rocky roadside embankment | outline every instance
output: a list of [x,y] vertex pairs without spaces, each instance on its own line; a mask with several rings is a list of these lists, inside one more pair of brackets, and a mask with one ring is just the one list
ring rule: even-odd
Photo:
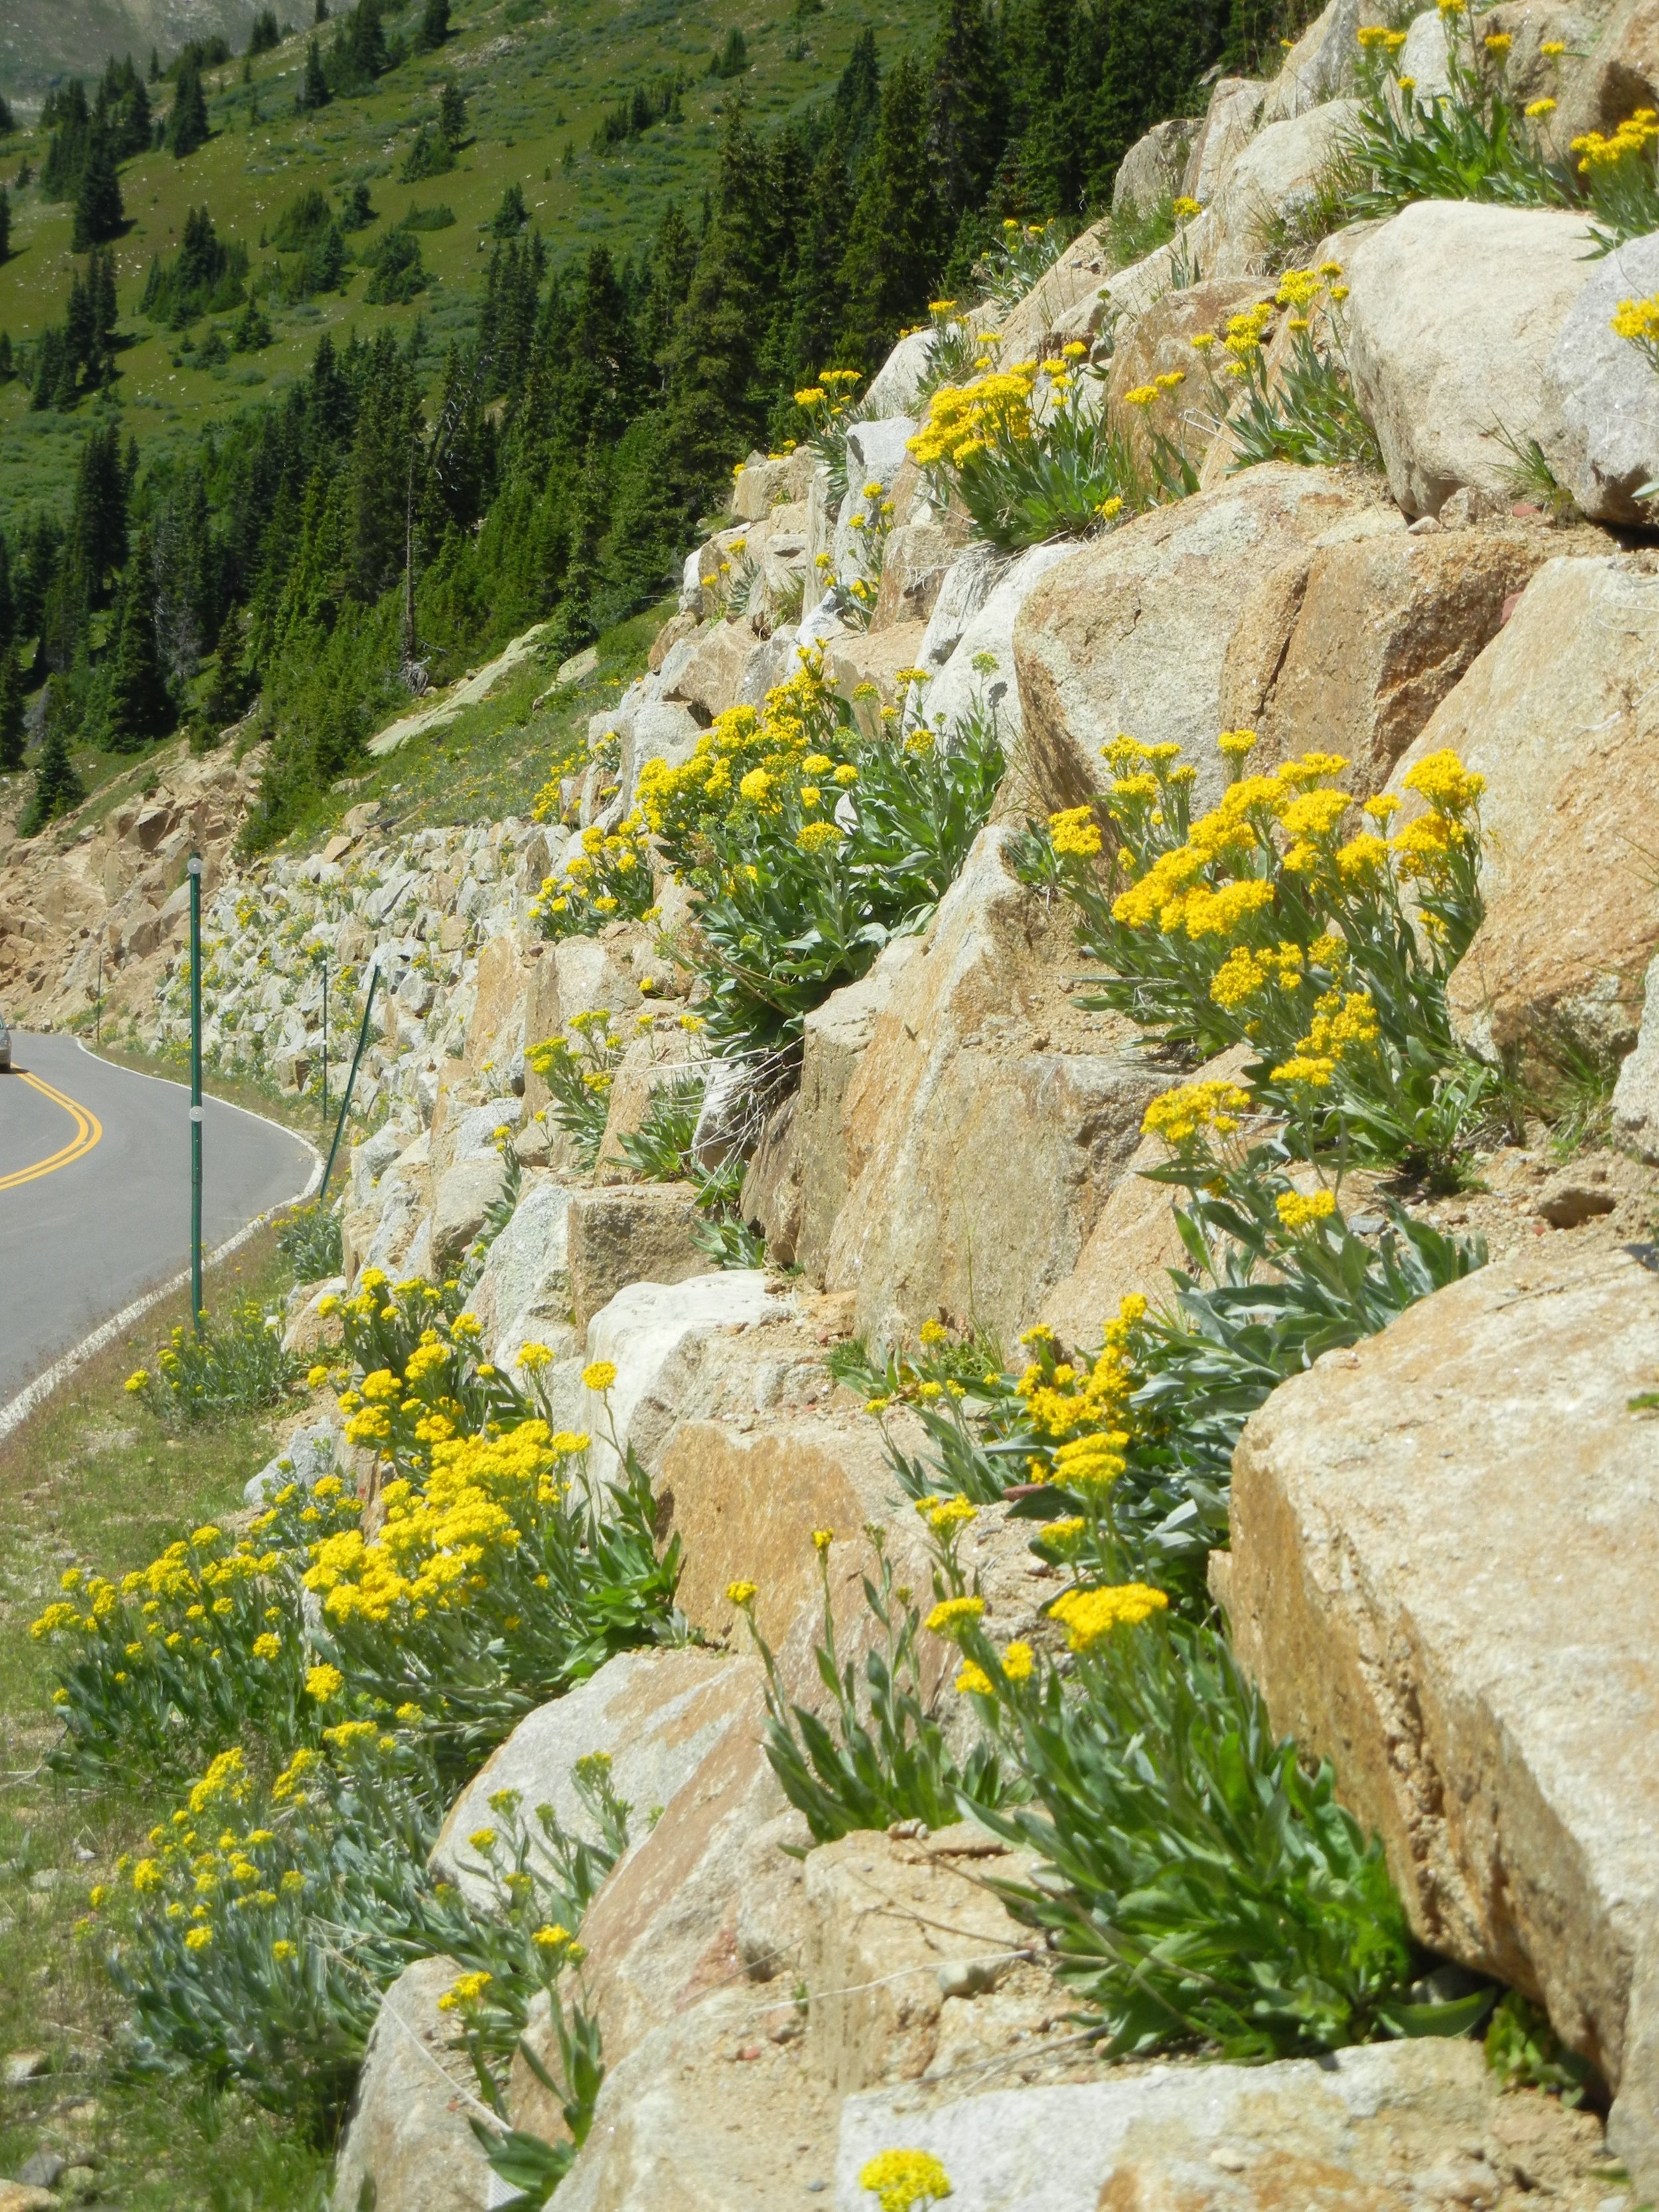
[[[1659,1664],[1650,1592],[1659,1504],[1659,562],[1633,493],[1659,473],[1659,377],[1603,336],[1620,296],[1659,286],[1659,247],[1589,258],[1581,217],[1560,211],[1431,202],[1353,228],[1308,254],[1346,271],[1349,362],[1383,473],[1283,462],[1231,473],[1229,431],[1198,456],[1200,489],[1106,535],[996,555],[909,453],[933,334],[902,342],[849,432],[843,501],[809,453],[750,457],[730,526],[691,556],[649,673],[596,721],[561,821],[377,842],[370,823],[308,858],[238,872],[224,857],[248,766],[214,757],[51,863],[25,857],[1,943],[39,1019],[86,1003],[88,950],[102,933],[146,1035],[177,1035],[176,902],[158,897],[182,837],[211,855],[212,1048],[302,1086],[319,1064],[319,963],[384,977],[364,1097],[381,1127],[354,1151],[343,1201],[344,1279],[296,1293],[289,1339],[308,1350],[366,1268],[442,1276],[514,1190],[471,1309],[509,1370],[526,1342],[546,1346],[550,1403],[572,1426],[598,1428],[582,1372],[611,1363],[617,1442],[632,1445],[684,1551],[678,1602],[699,1642],[627,1654],[522,1723],[456,1802],[434,1864],[464,1886],[466,1841],[504,1786],[580,1826],[569,1771],[605,1751],[649,1823],[599,1888],[582,1931],[606,2082],[557,2199],[567,2212],[769,2212],[812,2197],[858,2212],[865,2160],[896,2142],[931,2153],[971,2212],[1333,2212],[1546,2204],[1612,2212],[1659,2192]],[[1211,1585],[1277,1729],[1334,1763],[1344,1802],[1379,1836],[1416,1936],[1533,1998],[1612,2096],[1606,2132],[1595,2110],[1502,2087],[1470,2040],[1398,2040],[1259,2067],[1142,2061],[1102,2068],[1031,1926],[1007,1913],[994,1887],[1030,1867],[971,1823],[812,1841],[763,1749],[763,1683],[732,1585],[749,1583],[782,1680],[811,1694],[819,1571],[810,1532],[882,1529],[899,1572],[924,1588],[930,1571],[915,1517],[859,1397],[836,1382],[825,1355],[855,1336],[876,1355],[914,1346],[926,1323],[999,1337],[1042,1324],[1083,1343],[1184,1263],[1166,1185],[1139,1171],[1168,1159],[1142,1116],[1172,1079],[1126,1016],[1085,1011],[1073,916],[1020,863],[1020,824],[1093,804],[1112,781],[1102,749],[1127,730],[1197,763],[1206,805],[1222,796],[1217,732],[1249,726],[1264,773],[1300,754],[1334,753],[1355,799],[1407,799],[1417,769],[1449,748],[1484,777],[1485,917],[1449,986],[1459,1038],[1525,1086],[1619,1068],[1609,1121],[1577,1148],[1528,1114],[1474,1159],[1468,1188],[1439,1195],[1359,1180],[1364,1206],[1403,1196],[1418,1220],[1480,1232],[1487,1264],[1281,1383],[1244,1426],[1229,1547],[1210,1561]],[[688,1065],[690,906],[665,869],[650,918],[544,939],[529,903],[586,832],[628,818],[647,762],[690,759],[716,717],[760,704],[811,649],[861,718],[945,727],[977,701],[995,707],[1010,757],[993,816],[923,931],[899,938],[805,1018],[799,1083],[772,1108],[742,1188],[768,1264],[715,1269],[690,1185],[643,1180],[621,1146]],[[1182,190],[1204,210],[1176,249],[1109,269],[1105,226],[1085,233],[1000,323],[1005,358],[1092,348],[1120,398],[1272,289],[1261,241],[1305,208],[1352,109],[1351,0],[1332,0],[1270,85],[1224,79],[1193,128],[1165,125],[1133,151],[1122,189]],[[469,2123],[471,2075],[440,2002],[454,1961],[413,1965],[386,1995],[342,2152],[336,2203],[416,2212],[505,2203]],[[1543,29],[1576,40],[1563,126],[1609,128],[1644,85],[1658,105],[1641,18],[1631,9],[1505,6],[1528,68]],[[1059,1573],[1007,1506],[985,1507],[961,1540],[1000,1646],[1047,1630]],[[597,1164],[583,1169],[532,1049],[603,1015],[618,1035]],[[856,514],[890,505],[867,628],[823,574],[860,575]],[[1565,525],[1514,492],[1510,441],[1534,441],[1579,518]],[[514,2068],[508,2117],[556,2139],[564,2123],[534,2067]],[[859,1547],[839,1543],[826,1572],[849,1621],[859,1611]],[[331,1463],[336,1435],[319,1401],[302,1474]],[[712,1160],[726,1138],[706,1102],[697,1142]]]

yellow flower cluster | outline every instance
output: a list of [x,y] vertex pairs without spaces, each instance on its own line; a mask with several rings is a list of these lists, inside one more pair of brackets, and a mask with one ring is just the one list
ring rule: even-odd
[[1297,1234],[1319,1222],[1334,1217],[1337,1210],[1336,1194],[1328,1189],[1320,1189],[1308,1195],[1293,1191],[1280,1194],[1274,1202],[1280,1225],[1290,1234]]
[[1067,1591],[1049,1607],[1050,1615],[1066,1629],[1070,1649],[1079,1655],[1089,1652],[1110,1636],[1117,1626],[1136,1626],[1168,1607],[1168,1597],[1164,1592],[1138,1582],[1109,1588]]
[[859,2187],[877,2196],[881,2212],[918,2212],[918,2209],[951,2196],[952,2187],[945,2168],[933,2155],[916,2149],[889,2149],[869,2160],[859,2172]]
[[1091,806],[1085,805],[1050,814],[1048,824],[1053,848],[1056,854],[1087,859],[1097,856],[1103,849],[1102,834]]
[[1356,34],[1358,45],[1367,52],[1379,51],[1390,54],[1397,52],[1406,42],[1406,33],[1382,25],[1359,27]]
[[1617,336],[1636,345],[1656,368],[1659,368],[1659,295],[1641,300],[1627,299],[1620,301],[1609,325]]
[[522,1540],[522,1522],[558,1505],[568,1486],[564,1468],[587,1448],[586,1435],[550,1432],[546,1422],[532,1419],[500,1437],[476,1436],[436,1443],[425,1491],[417,1492],[406,1481],[394,1481],[382,1493],[386,1519],[372,1542],[357,1529],[342,1531],[317,1543],[304,1577],[306,1586],[322,1596],[326,1616],[341,1625],[358,1619],[376,1625],[406,1612],[416,1619],[460,1605]]
[[791,807],[811,817],[840,794],[824,792],[826,783],[847,789],[857,781],[857,767],[847,758],[836,697],[824,673],[822,649],[802,653],[797,674],[769,693],[760,712],[747,705],[727,708],[699,738],[690,760],[672,768],[660,758],[645,763],[638,787],[640,809],[652,833],[683,842],[694,836],[701,826],[754,810],[781,822]]
[[1315,1018],[1307,1033],[1297,1041],[1291,1056],[1273,1070],[1273,1079],[1320,1089],[1328,1087],[1340,1063],[1362,1057],[1380,1038],[1380,1025],[1373,1000],[1368,993],[1330,991],[1315,1001]]
[[1222,1079],[1184,1085],[1162,1094],[1151,1102],[1143,1117],[1142,1133],[1157,1135],[1173,1148],[1187,1143],[1201,1131],[1224,1137],[1239,1128],[1241,1117],[1251,1109],[1251,1094],[1235,1083]]
[[649,903],[652,891],[650,854],[642,816],[636,808],[611,833],[593,825],[581,834],[580,848],[566,860],[562,878],[545,878],[532,906],[532,915],[556,937],[574,933],[586,917],[606,918],[620,911],[638,912]]
[[1632,157],[1640,156],[1655,139],[1659,137],[1659,112],[1644,108],[1637,110],[1608,137],[1594,131],[1572,139],[1571,150],[1579,155],[1578,172],[1588,176],[1596,170],[1611,168]]
[[1029,444],[1036,430],[1030,404],[1038,373],[1037,363],[1030,361],[1008,370],[995,370],[964,386],[945,386],[934,392],[921,430],[908,441],[908,450],[924,468],[948,465],[958,469],[988,447]]

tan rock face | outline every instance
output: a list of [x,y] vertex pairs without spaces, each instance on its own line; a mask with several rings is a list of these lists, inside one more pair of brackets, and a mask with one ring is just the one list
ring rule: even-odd
[[1236,1648],[1264,1690],[1276,1729],[1334,1762],[1344,1799],[1382,1838],[1413,1921],[1428,1943],[1541,1997],[1559,2033],[1616,2084],[1638,2189],[1659,2180],[1659,2037],[1648,2011],[1659,1882],[1659,1645],[1653,1598],[1659,1513],[1659,1427],[1629,1402],[1653,1385],[1659,1334],[1659,1279],[1624,1253],[1572,1255],[1554,1243],[1489,1267],[1413,1308],[1385,1332],[1284,1383],[1247,1426],[1235,1457],[1231,1601]]
[[805,2050],[809,2064],[841,2095],[939,2070],[942,2046],[978,1998],[1001,1992],[1006,2033],[1007,2002],[1020,1984],[1041,2021],[1057,2020],[1064,2007],[1046,1970],[1034,1965],[1041,1948],[987,1887],[986,1874],[1012,1881],[1028,1878],[1035,1863],[1025,1855],[998,1849],[978,1829],[944,1828],[919,1842],[896,1841],[880,1832],[858,1832],[811,1851],[805,1864],[806,1940],[802,1971],[810,1999]]
[[893,529],[885,546],[881,580],[871,621],[871,630],[877,633],[904,623],[926,623],[934,609],[945,575],[963,550],[969,536],[965,520],[951,513],[940,519],[930,514],[927,519],[908,522]]
[[1650,688],[1659,642],[1659,580],[1636,558],[1612,556],[1553,560],[1535,575],[1504,628],[1443,702],[1398,766],[1396,785],[1424,754],[1448,746],[1487,778],[1481,804],[1486,918],[1451,981],[1451,1000],[1461,1027],[1479,1051],[1519,1054],[1534,1066],[1560,1062],[1563,1036],[1578,1051],[1610,1060],[1629,1048],[1638,1028],[1645,969],[1659,944],[1659,909],[1650,887],[1647,855],[1659,848],[1659,721]]
[[1268,87],[1257,80],[1222,77],[1212,87],[1209,108],[1189,150],[1181,192],[1207,208],[1256,129]]
[[846,634],[833,640],[826,657],[826,668],[835,690],[849,701],[866,685],[873,685],[877,697],[854,701],[854,715],[870,735],[880,729],[879,706],[896,703],[898,696],[897,672],[918,665],[926,625],[921,619],[909,619],[878,632]]
[[1065,326],[1069,336],[1075,312],[1092,301],[1111,268],[1107,225],[1100,222],[1084,231],[1070,244],[1036,286],[1008,312],[998,331],[999,358],[1005,367],[1043,356],[1049,349],[1047,342]]
[[843,2104],[837,2159],[838,2212],[861,2212],[855,2179],[863,2162],[880,2149],[901,2144],[930,2151],[985,2212],[1389,2212],[1525,2202],[1516,2177],[1575,2212],[1590,2212],[1607,2184],[1593,2174],[1601,2130],[1595,2118],[1533,2093],[1504,2094],[1476,2043],[1431,2040],[1347,2048],[1322,2060],[1283,2061],[1255,2068],[1205,2063],[1129,2069],[1096,2067],[1092,2079],[1026,2087],[1001,2069],[964,2082],[929,2081],[856,2094]]
[[[1040,1318],[1070,1347],[1090,1349],[1097,1346],[1124,1296],[1139,1293],[1154,1305],[1170,1303],[1170,1270],[1187,1268],[1188,1263],[1174,1221],[1173,1201],[1181,1194],[1170,1186],[1146,1180],[1145,1170],[1165,1163],[1171,1155],[1161,1138],[1143,1135],[1105,1203],[1071,1274],[1054,1287],[1043,1304]],[[1242,1045],[1211,1059],[1187,1079],[1193,1081],[1235,1080],[1253,1055],[1249,1047]]]
[[1248,470],[1220,488],[1147,514],[1076,556],[1035,589],[1015,624],[1015,658],[1024,720],[1022,764],[1035,801],[1050,809],[1085,803],[1109,781],[1099,749],[1123,731],[1147,742],[1182,743],[1200,770],[1199,800],[1212,804],[1225,784],[1214,740],[1222,728],[1221,684],[1229,647],[1255,596],[1279,572],[1304,573],[1320,539],[1361,526],[1375,508],[1364,493],[1331,472],[1273,463]]
[[702,1219],[689,1184],[654,1184],[572,1192],[568,1217],[568,1266],[574,1326],[580,1333],[618,1291],[635,1283],[675,1284],[707,1273],[709,1258],[694,1243],[692,1233]]
[[[1109,408],[1142,470],[1150,470],[1152,455],[1147,414],[1124,403],[1126,393],[1152,383],[1158,375],[1181,372],[1194,392],[1201,388],[1198,356],[1192,350],[1193,337],[1223,328],[1226,319],[1265,295],[1261,283],[1247,277],[1193,285],[1166,293],[1132,322],[1127,336],[1114,352],[1107,388]],[[1160,403],[1152,416],[1158,428],[1180,446],[1194,465],[1201,459],[1210,436],[1208,410],[1198,400],[1186,405],[1187,394],[1177,390],[1169,403]]]
[[1114,178],[1112,204],[1114,216],[1131,209],[1146,211],[1177,194],[1197,125],[1182,118],[1157,124],[1131,147],[1119,164]]
[[1264,769],[1311,750],[1339,751],[1352,763],[1344,785],[1363,799],[1381,790],[1395,765],[1502,624],[1505,607],[1557,549],[1545,527],[1414,536],[1395,518],[1379,513],[1375,527],[1343,541],[1315,547],[1305,566],[1289,563],[1253,592],[1227,648],[1219,690],[1221,727],[1254,727],[1262,740],[1251,763]]
[[1068,1272],[1137,1139],[1141,1112],[1157,1082],[1133,1053],[1128,1024],[1078,1012],[1067,986],[1077,964],[1068,923],[1021,887],[1006,869],[1007,829],[983,831],[914,959],[900,976],[847,1091],[842,1121],[849,1186],[823,1263],[827,1285],[855,1291],[858,1328],[873,1345],[896,1345],[937,1311],[965,1323],[971,1318],[1009,1341],[1034,1315],[1048,1289]]
[[462,1971],[453,1959],[440,1957],[414,1962],[386,1992],[371,2035],[356,2095],[336,2167],[333,2191],[341,2205],[356,2206],[370,2184],[377,2212],[484,2212],[489,2177],[487,2161],[468,2124],[468,2113],[480,2109],[471,2064],[464,2051],[452,2047],[453,2029],[437,2003]]
[[[832,1588],[838,1619],[849,1621],[863,1610],[859,1577],[872,1564],[856,1534],[866,1521],[886,1521],[899,1494],[876,1424],[861,1413],[775,1419],[746,1432],[731,1419],[683,1421],[663,1450],[655,1484],[664,1532],[681,1537],[686,1559],[676,1600],[692,1624],[711,1638],[744,1647],[746,1632],[725,1592],[733,1581],[750,1580],[758,1586],[754,1611],[760,1630],[775,1649],[785,1644],[805,1616],[816,1626],[820,1607],[819,1571],[811,1532],[829,1527],[844,1540],[831,1547]],[[817,1686],[809,1663],[799,1687],[805,1693]]]

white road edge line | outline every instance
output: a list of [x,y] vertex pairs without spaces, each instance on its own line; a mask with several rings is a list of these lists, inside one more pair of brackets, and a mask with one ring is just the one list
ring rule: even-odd
[[[188,1267],[124,1308],[58,1360],[0,1409],[0,1441],[21,1425],[64,1381],[149,1310],[190,1283]],[[305,1148],[312,1161],[310,1176],[303,1190],[258,1215],[204,1258],[204,1271],[222,1262],[286,1208],[308,1201],[321,1179],[323,1162],[317,1147],[300,1133],[228,1101],[214,1100],[217,1103],[280,1130]],[[120,1067],[118,1062],[106,1061],[79,1039],[81,1049],[103,1065],[147,1080],[169,1083],[172,1079]]]

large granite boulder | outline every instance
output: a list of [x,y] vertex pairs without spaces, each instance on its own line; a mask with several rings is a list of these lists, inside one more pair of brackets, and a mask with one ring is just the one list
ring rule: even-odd
[[1334,1764],[1344,1800],[1381,1836],[1415,1927],[1431,1946],[1539,1997],[1563,2040],[1593,2060],[1618,2093],[1612,2127],[1643,2195],[1659,2184],[1659,1426],[1632,1401],[1653,1389],[1659,1348],[1659,1277],[1630,1253],[1572,1253],[1555,1244],[1496,1263],[1413,1307],[1387,1329],[1284,1383],[1248,1424],[1235,1456],[1231,1561],[1221,1583],[1237,1651],[1264,1691],[1275,1728]]
[[1008,872],[1009,829],[984,830],[930,925],[921,955],[902,970],[848,1088],[842,1113],[849,1186],[823,1263],[827,1285],[854,1292],[858,1329],[874,1346],[896,1346],[938,1312],[1012,1339],[1035,1314],[1048,1287],[1066,1273],[1137,1139],[1143,1106],[1158,1084],[1138,1056],[1127,1023],[1079,1013],[1068,989],[1076,959],[1068,924]]
[[1273,462],[1246,471],[1221,488],[1147,514],[1086,548],[1039,585],[1021,609],[1013,639],[1024,726],[1019,758],[1030,787],[1028,801],[1051,809],[1085,804],[1110,782],[1100,749],[1124,731],[1146,743],[1180,742],[1199,770],[1195,805],[1212,805],[1224,786],[1224,768],[1214,744],[1222,727],[1221,681],[1230,645],[1251,600],[1279,570],[1304,574],[1316,544],[1346,531],[1369,527],[1378,509],[1350,483],[1330,471]]
[[1553,559],[1533,578],[1506,623],[1436,711],[1395,771],[1396,787],[1425,755],[1448,746],[1486,779],[1482,801],[1486,919],[1450,981],[1454,1014],[1474,1048],[1548,1071],[1584,1057],[1610,1064],[1628,1050],[1638,1031],[1646,969],[1659,944],[1659,911],[1650,885],[1649,855],[1659,848],[1659,725],[1649,677],[1659,641],[1659,583],[1638,557],[1611,555]]
[[1508,491],[1517,458],[1504,440],[1523,448],[1546,419],[1545,363],[1574,303],[1595,267],[1584,217],[1570,212],[1460,202],[1419,201],[1358,240],[1346,258],[1347,357],[1358,403],[1377,435],[1393,495],[1409,515],[1434,514],[1463,486],[1495,495]]

